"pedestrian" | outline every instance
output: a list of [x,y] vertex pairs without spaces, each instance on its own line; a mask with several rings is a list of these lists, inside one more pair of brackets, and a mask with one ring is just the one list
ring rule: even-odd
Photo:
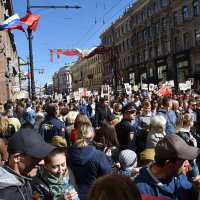
[[155,150],[155,162],[147,166],[143,167],[140,171],[139,175],[134,179],[134,181],[140,192],[142,196],[142,199],[157,199],[157,198],[165,200],[169,199],[178,200],[197,200],[198,196],[198,191],[200,191],[200,176],[193,177],[190,183],[187,177],[183,172],[188,169],[189,164],[188,160],[193,160],[199,155],[200,151],[198,148],[187,145],[184,140],[175,134],[168,134],[162,139],[157,143]]
[[119,144],[119,150],[121,151],[126,149],[130,149],[131,150],[136,151],[136,130],[133,126],[131,122],[135,119],[136,113],[136,111],[134,107],[132,102],[129,102],[127,105],[122,108],[122,111],[123,117],[122,121],[118,123],[115,127]]
[[33,198],[32,191],[29,181],[30,181],[29,173],[35,168],[37,170],[36,166],[41,163],[44,158],[55,148],[53,145],[45,143],[42,137],[33,130],[31,129],[22,129],[13,135],[10,139],[8,144],[8,148],[9,158],[8,162],[3,165],[3,167],[0,167],[0,199],[8,200],[12,199],[21,200],[29,200]]

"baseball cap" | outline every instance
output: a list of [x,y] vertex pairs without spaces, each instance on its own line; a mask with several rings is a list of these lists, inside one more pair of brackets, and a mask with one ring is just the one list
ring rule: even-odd
[[195,147],[190,146],[179,136],[175,134],[170,134],[168,135],[167,135],[157,143],[155,150],[155,157],[163,159],[180,158],[180,159],[191,160],[196,159],[200,152],[200,149]]
[[28,128],[24,128],[15,133],[10,139],[8,143],[8,153],[13,154],[19,153],[23,153],[31,156],[37,158],[41,158],[41,159],[47,156],[55,147],[52,145],[45,142],[41,135],[38,134],[35,130]]
[[134,111],[136,111],[134,102],[130,102],[126,104],[121,110],[122,113]]

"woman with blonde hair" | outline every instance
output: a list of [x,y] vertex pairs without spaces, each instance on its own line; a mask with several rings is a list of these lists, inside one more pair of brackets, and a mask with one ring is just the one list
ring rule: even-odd
[[[92,124],[90,120],[87,115],[84,115],[86,114],[80,112],[76,117],[74,124],[74,128],[71,133],[70,136],[71,142],[73,145],[76,141],[78,137],[78,133],[77,130],[78,126],[82,123],[87,123],[91,125],[92,127]],[[95,133],[94,134],[95,136]]]
[[98,177],[102,176],[111,172],[111,166],[104,152],[101,151],[96,149],[95,146],[91,145],[90,144],[93,138],[93,128],[90,123],[82,122],[84,123],[79,124],[77,131],[78,133],[78,137],[74,145],[68,147],[68,164],[69,166],[72,170],[75,176],[76,182],[78,189],[78,193],[81,200],[87,200],[88,198],[89,192],[93,183]]
[[114,124],[112,125],[115,125],[121,121],[123,117],[122,112],[121,114],[122,104],[120,103],[114,103],[113,106],[113,113],[115,118],[114,119],[112,123]]

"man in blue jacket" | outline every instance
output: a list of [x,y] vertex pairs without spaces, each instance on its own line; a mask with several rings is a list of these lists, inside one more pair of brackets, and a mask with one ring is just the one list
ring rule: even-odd
[[200,151],[198,148],[193,147],[186,144],[184,140],[175,134],[171,134],[166,136],[161,140],[157,144],[155,151],[155,163],[148,166],[144,167],[140,170],[140,174],[136,177],[134,181],[140,192],[143,200],[147,199],[149,200],[153,200],[157,199],[162,200],[197,200],[198,196],[198,191],[200,191],[200,176],[193,177],[190,182],[187,177],[184,173],[188,168],[189,164],[189,160],[193,160],[199,155]]
[[158,110],[158,115],[162,115],[166,120],[167,121],[166,126],[166,134],[170,134],[175,133],[176,129],[176,122],[177,118],[175,113],[172,109],[172,99],[169,97],[165,97],[162,102],[163,103],[163,107],[162,108]]

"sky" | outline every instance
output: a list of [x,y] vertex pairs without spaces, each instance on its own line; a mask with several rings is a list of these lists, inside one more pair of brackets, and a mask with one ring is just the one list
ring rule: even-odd
[[[75,9],[71,8],[67,9],[62,8],[60,9],[51,9],[31,8],[31,12],[37,14],[41,15],[41,17],[36,32],[33,32],[33,39],[32,43],[33,49],[33,59],[34,69],[45,69],[44,74],[39,74],[37,70],[34,71],[35,81],[36,87],[39,87],[51,82],[53,74],[66,64],[76,61],[79,58],[75,56],[71,57],[62,55],[59,59],[54,54],[53,60],[53,64],[50,60],[49,49],[72,49],[76,48],[85,49],[90,49],[95,46],[98,46],[101,42],[99,38],[100,34],[109,27],[111,23],[117,19],[129,5],[135,2],[135,0],[67,0],[29,0],[31,6],[63,6],[67,5],[71,6],[80,5],[81,9]],[[18,54],[23,60],[27,59],[29,55],[28,41],[25,33],[18,30],[13,30],[16,45]],[[18,13],[20,18],[26,15],[27,0],[13,0],[13,5],[14,13]],[[22,71],[27,72],[27,67],[24,67]]]

